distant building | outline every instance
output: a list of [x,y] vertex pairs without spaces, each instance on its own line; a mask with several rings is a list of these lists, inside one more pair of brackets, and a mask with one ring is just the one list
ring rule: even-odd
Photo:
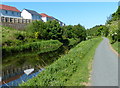
[[0,16],[7,17],[11,17],[15,18],[18,17],[16,18],[21,17],[21,12],[15,7],[10,6],[6,5],[0,4]]
[[24,9],[23,11],[22,9],[21,16],[22,18],[26,19],[37,20],[41,20],[41,15],[35,11],[33,10]]
[[65,26],[65,23],[64,23],[57,19],[53,17],[53,19],[59,22],[60,26]]
[[46,15],[48,14],[42,13],[40,14],[42,17],[43,22],[45,22],[55,19],[53,17]]
[[27,19],[36,20],[40,20],[44,22],[51,21],[51,20],[55,20],[59,22],[60,26],[65,26],[65,24],[59,20],[55,18],[44,13],[42,13],[40,14],[33,10],[24,9],[20,12],[16,7],[6,5],[0,4],[0,16],[3,17],[19,18]]
[[60,26],[65,26],[65,23],[64,23],[60,21],[59,22]]

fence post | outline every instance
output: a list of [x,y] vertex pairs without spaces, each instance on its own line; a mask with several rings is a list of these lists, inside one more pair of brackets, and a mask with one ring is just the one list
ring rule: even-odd
[[0,17],[0,22],[2,22],[2,17]]
[[4,16],[3,20],[4,18],[4,22],[6,22],[6,18]]
[[10,16],[8,19],[8,22],[10,22]]
[[11,18],[12,23],[14,23],[14,18]]

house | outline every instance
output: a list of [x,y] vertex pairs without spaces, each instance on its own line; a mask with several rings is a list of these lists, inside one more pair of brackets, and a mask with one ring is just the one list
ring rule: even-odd
[[43,22],[47,22],[47,21],[55,19],[53,17],[46,15],[48,14],[42,13],[40,14],[42,17]]
[[10,17],[15,18],[21,17],[21,12],[15,7],[6,5],[0,4],[0,16],[6,17]]
[[41,15],[35,11],[33,10],[24,9],[23,11],[22,9],[21,16],[24,20],[25,19],[37,20],[41,20]]
[[52,16],[53,19],[59,22],[60,26],[65,26],[65,23],[64,23],[57,19],[53,17]]
[[61,26],[65,26],[65,23],[62,22],[58,20],[58,21],[60,25]]

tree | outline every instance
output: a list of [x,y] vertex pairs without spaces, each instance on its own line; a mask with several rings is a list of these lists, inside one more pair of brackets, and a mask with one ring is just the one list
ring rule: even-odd
[[76,38],[80,38],[81,40],[85,40],[86,38],[86,31],[84,27],[79,24],[77,26],[76,24],[73,28],[73,32]]
[[46,30],[48,34],[47,36],[49,36],[46,38],[51,39],[56,39],[60,40],[62,37],[63,30],[62,29],[59,23],[55,20],[51,21],[46,22]]

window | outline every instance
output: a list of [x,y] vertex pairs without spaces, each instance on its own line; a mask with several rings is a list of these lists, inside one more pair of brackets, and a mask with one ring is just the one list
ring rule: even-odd
[[14,12],[12,12],[12,15],[14,15]]
[[5,10],[5,14],[8,14],[8,12],[9,11]]
[[19,15],[19,13],[16,14]]

